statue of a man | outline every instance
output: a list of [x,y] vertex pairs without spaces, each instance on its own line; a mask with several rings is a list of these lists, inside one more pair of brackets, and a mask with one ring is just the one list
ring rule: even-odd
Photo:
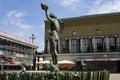
[[59,22],[56,16],[52,13],[48,14],[48,6],[45,4],[41,3],[41,6],[44,11],[45,9],[45,13],[47,18],[50,22],[50,33],[49,37],[50,45],[50,52],[52,56],[52,60],[54,65],[57,65],[57,48],[59,41],[59,33],[60,27]]

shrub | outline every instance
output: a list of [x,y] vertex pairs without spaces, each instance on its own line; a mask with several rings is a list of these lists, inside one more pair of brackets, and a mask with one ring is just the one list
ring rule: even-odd
[[110,80],[109,79],[109,74],[111,74],[107,71],[95,71],[87,72],[81,71],[83,72],[79,72],[73,71],[75,72],[69,71],[63,71],[65,72],[60,71],[58,72],[2,72],[4,73],[0,72],[0,80],[52,80],[51,78],[53,77],[57,78],[53,80]]

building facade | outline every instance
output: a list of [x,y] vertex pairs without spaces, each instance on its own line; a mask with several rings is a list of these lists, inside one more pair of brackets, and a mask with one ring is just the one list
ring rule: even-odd
[[[64,23],[64,30],[63,28],[60,32],[60,44],[58,47],[58,60],[65,60],[65,59],[76,62],[76,68],[80,63],[80,61],[84,61],[87,65],[86,64],[85,70],[103,70],[105,69],[110,71],[111,72],[120,72],[120,13],[107,13],[109,14],[105,14],[91,15],[78,17],[70,18],[66,18],[62,19]],[[43,59],[46,60],[51,60],[49,44],[49,22],[47,21],[45,21],[45,54],[43,55]]]
[[0,65],[10,65],[8,66],[13,65],[21,65],[22,61],[23,62],[28,66],[28,65],[32,65],[33,63],[34,48],[35,49],[39,48],[38,47],[37,45],[32,44],[32,42],[30,41],[25,40],[11,35],[3,32],[0,32]]

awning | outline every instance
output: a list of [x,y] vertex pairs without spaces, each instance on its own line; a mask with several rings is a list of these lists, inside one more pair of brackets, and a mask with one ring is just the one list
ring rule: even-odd
[[72,61],[64,60],[60,61],[58,61],[58,64],[76,64]]
[[43,61],[41,62],[35,62],[38,64],[50,64],[50,61]]
[[73,61],[63,60],[62,61],[58,61],[58,65],[60,69],[69,69],[75,66],[75,63]]

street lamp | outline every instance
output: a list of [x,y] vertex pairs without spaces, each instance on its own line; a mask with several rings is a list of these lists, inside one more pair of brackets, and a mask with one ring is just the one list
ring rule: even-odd
[[[30,56],[31,61],[30,66],[31,64],[31,69],[32,71],[33,60],[33,56],[34,52],[33,49],[34,49],[32,45],[31,55]],[[32,43],[33,44],[36,37],[35,37],[33,33],[31,37],[28,37],[31,39]]]
[[32,44],[33,44],[36,37],[35,37],[33,33],[32,36],[30,38],[32,42]]

